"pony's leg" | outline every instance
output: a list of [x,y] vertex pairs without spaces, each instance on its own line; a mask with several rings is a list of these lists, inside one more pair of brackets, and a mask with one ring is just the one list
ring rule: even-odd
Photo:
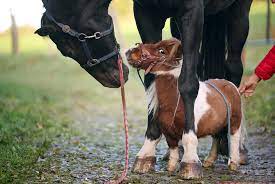
[[230,159],[228,161],[229,169],[232,170],[237,170],[238,164],[239,166],[240,157],[240,153],[239,151],[241,131],[241,127],[239,127],[239,128],[234,134],[230,136],[230,151],[229,156],[230,154]]
[[179,140],[174,139],[168,136],[166,136],[166,140],[168,144],[169,148],[169,158],[168,162],[167,169],[169,172],[174,172],[176,170],[178,162],[179,162],[179,151],[178,144]]
[[151,140],[146,137],[143,145],[141,149],[138,153],[135,160],[132,171],[134,172],[141,173],[145,173],[150,171],[154,171],[155,167],[156,160],[155,153],[156,147],[158,143],[160,140],[160,138],[159,138],[155,140]]
[[[183,158],[182,157],[184,153],[184,150],[182,145],[182,141],[180,140],[178,144],[179,156],[179,158]],[[169,160],[170,154],[170,150],[168,147],[167,151],[163,157],[162,160],[167,161]]]
[[205,168],[210,167],[212,167],[217,158],[218,145],[218,141],[214,136],[212,139],[212,144],[211,149],[208,155],[204,161],[203,165]]
[[180,30],[182,40],[183,52],[183,59],[184,61],[182,65],[181,73],[178,80],[179,84],[179,90],[183,100],[185,117],[185,124],[182,137],[182,141],[184,149],[184,154],[182,158],[181,163],[180,174],[183,178],[188,179],[198,178],[202,177],[202,167],[197,152],[198,141],[195,128],[194,119],[194,103],[198,93],[199,86],[199,82],[197,76],[197,65],[199,58],[199,50],[202,37],[202,33],[204,20],[204,9],[203,0],[193,0],[191,1],[182,1],[182,4],[184,12],[183,16],[177,19],[177,21],[181,21],[181,25]]
[[[158,121],[154,117],[154,109],[149,109],[151,110],[148,114],[148,124],[145,136],[144,144],[141,149],[137,155],[132,171],[140,173],[145,173],[154,170],[156,160],[155,153],[156,146],[161,138],[161,132]],[[159,15],[149,11],[146,11],[145,9],[135,2],[134,3],[134,13],[137,27],[143,43],[152,43],[160,41],[162,38],[162,30],[165,23],[165,19],[161,19]],[[150,74],[145,76],[145,86],[146,90],[153,84],[154,80],[154,75]],[[148,110],[150,105],[148,104]]]
[[167,167],[167,170],[170,172],[174,172],[176,170],[178,162],[179,162],[179,149],[177,146],[173,148],[169,148],[169,159]]

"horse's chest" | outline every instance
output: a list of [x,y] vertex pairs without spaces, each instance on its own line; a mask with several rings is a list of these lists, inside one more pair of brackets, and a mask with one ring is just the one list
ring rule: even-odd
[[[153,11],[158,10],[166,10],[166,11],[178,9],[182,3],[182,0],[133,0],[141,6],[145,8],[149,8],[153,10]],[[163,11],[162,13],[164,13]]]

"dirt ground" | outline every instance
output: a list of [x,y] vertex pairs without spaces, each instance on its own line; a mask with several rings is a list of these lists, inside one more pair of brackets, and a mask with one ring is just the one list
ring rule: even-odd
[[[79,137],[67,137],[60,136],[47,153],[43,157],[38,159],[36,165],[45,165],[39,170],[34,170],[35,177],[30,179],[29,183],[103,183],[119,175],[123,169],[124,159],[124,139],[122,123],[108,113],[96,108],[86,108],[81,110],[79,109],[72,112],[75,121],[73,128],[81,133]],[[249,151],[249,155],[250,163],[245,166],[241,166],[237,172],[228,171],[225,158],[220,157],[213,168],[203,170],[204,176],[202,180],[183,180],[176,175],[169,175],[166,171],[166,161],[162,161],[162,157],[165,153],[167,148],[164,138],[159,144],[157,150],[157,159],[156,172],[141,175],[129,172],[128,179],[125,183],[159,184],[198,183],[205,184],[212,183],[275,183],[275,178],[274,174],[275,166],[275,156],[274,148],[275,136],[274,132],[270,134],[265,133],[260,129],[250,131],[247,144]],[[144,119],[130,111],[129,113],[130,149],[130,167],[132,166],[136,155],[143,143],[146,126]],[[207,154],[210,148],[211,138],[206,138],[199,141],[199,156],[202,161]]]

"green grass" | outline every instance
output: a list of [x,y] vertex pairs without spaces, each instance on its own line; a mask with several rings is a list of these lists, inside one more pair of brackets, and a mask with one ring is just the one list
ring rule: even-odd
[[[254,96],[246,99],[244,99],[245,109],[245,115],[249,126],[253,127],[257,127],[261,126],[265,127],[269,131],[274,130],[275,126],[275,79],[274,77],[266,81],[261,81],[256,89]],[[253,73],[257,65],[264,57],[268,52],[273,45],[268,45],[266,46],[260,46],[254,47],[250,46],[246,47],[246,58],[244,75],[243,79],[245,80],[247,76]]]
[[[62,57],[57,51],[55,47],[48,39],[44,39],[32,34],[34,30],[27,28],[20,30],[20,54],[17,56],[11,56],[9,52],[11,47],[10,39],[8,33],[0,34],[0,183],[18,183],[23,182],[33,174],[34,166],[39,156],[43,155],[52,141],[61,134],[67,136],[77,133],[70,129],[72,118],[70,114],[72,108],[85,108],[86,104],[98,107],[96,109],[108,109],[112,115],[120,116],[120,89],[105,89],[75,63],[70,59]],[[270,130],[274,128],[275,112],[275,82],[273,78],[272,80],[260,83],[254,96],[246,100],[246,115],[249,125],[260,126],[265,126]],[[126,86],[127,101],[131,116],[144,116],[144,122],[146,118],[145,97],[143,88],[138,80],[136,74],[132,71],[130,74],[130,79]],[[265,22],[263,21],[265,17],[264,3],[256,3],[252,8],[249,39],[254,39],[263,38]],[[132,15],[128,17],[121,17],[119,24],[125,42],[124,46],[127,47],[135,43],[140,41]],[[258,62],[262,59],[272,45],[260,47],[252,47],[248,46],[246,49],[246,56],[245,75],[251,74]],[[275,20],[272,24],[273,39],[275,36]],[[170,36],[167,26],[164,33],[165,38]],[[272,20],[274,20],[275,10],[275,6],[272,9]],[[124,26],[127,25],[127,30]]]
[[245,102],[245,110],[246,108],[245,115],[247,120],[250,127],[265,127],[268,132],[274,130],[275,126],[275,79],[271,79],[273,80],[262,82],[259,84],[253,97],[244,100]]
[[50,144],[56,136],[69,131],[68,126],[69,121],[64,112],[67,110],[59,108],[58,113],[55,109],[55,99],[50,96],[44,91],[37,90],[28,86],[10,81],[5,81],[1,80],[0,83],[0,151],[0,183],[19,183],[27,179],[32,172],[33,167],[38,157],[44,154]]

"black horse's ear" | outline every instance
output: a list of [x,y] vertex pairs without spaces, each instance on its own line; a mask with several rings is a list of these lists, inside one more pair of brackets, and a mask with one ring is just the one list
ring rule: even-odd
[[35,34],[37,34],[43,37],[43,36],[47,36],[55,31],[53,27],[48,26],[44,26],[35,31]]

